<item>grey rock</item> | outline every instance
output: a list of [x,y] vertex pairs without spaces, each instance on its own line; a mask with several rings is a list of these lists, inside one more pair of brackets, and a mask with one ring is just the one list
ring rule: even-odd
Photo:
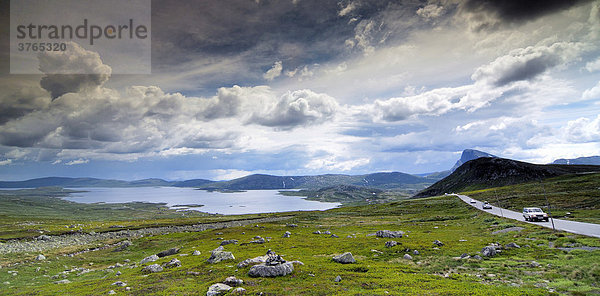
[[537,268],[541,266],[538,262],[534,261],[532,261],[529,265],[534,268]]
[[408,260],[412,260],[413,258],[412,256],[408,254],[404,254],[403,259]]
[[265,239],[259,236],[255,237],[257,239],[249,242],[251,243],[260,244],[262,244],[266,242],[266,240]]
[[238,240],[232,239],[230,240],[225,240],[220,243],[220,246],[224,246],[230,244],[237,244],[238,242]]
[[355,263],[356,261],[352,255],[351,252],[346,252],[342,254],[337,256],[334,256],[332,260],[338,263],[346,264]]
[[195,250],[192,254],[192,255],[197,256],[201,255],[201,252],[197,250]]
[[208,296],[213,296],[222,295],[226,293],[228,291],[232,289],[233,288],[229,286],[221,283],[217,283],[210,286],[206,294]]
[[181,265],[181,261],[175,258],[171,260],[163,265],[166,268],[171,268],[180,267]]
[[289,238],[291,235],[292,234],[288,231],[286,231],[283,235],[282,237],[285,238]]
[[156,255],[160,258],[176,254],[179,252],[180,248],[173,248],[157,253]]
[[385,247],[390,248],[398,245],[398,242],[394,241],[388,241],[385,243]]
[[153,262],[159,259],[160,258],[156,255],[152,255],[150,256],[149,256],[145,258],[140,261],[140,264],[144,264],[146,263]]
[[322,233],[328,235],[329,235],[332,233],[328,230],[324,232]]
[[163,268],[158,264],[154,264],[146,266],[142,269],[143,274],[144,273],[154,273],[163,271]]
[[321,231],[317,230],[318,231],[314,231],[313,234],[321,234]]
[[505,248],[519,248],[521,247],[517,244],[513,242],[510,243],[506,245],[505,244]]
[[492,257],[496,255],[497,253],[496,248],[493,246],[487,246],[483,248],[481,252],[484,257]]
[[402,238],[404,234],[404,232],[402,231],[397,231],[383,230],[379,230],[381,231],[377,231],[375,235],[378,237],[383,238]]
[[341,276],[337,275],[339,276],[335,276],[337,277],[334,279],[334,282],[341,282],[342,279]]
[[63,279],[63,280],[56,281],[53,283],[58,284],[67,284],[71,282],[67,279]]
[[232,287],[239,286],[243,284],[243,280],[239,279],[234,276],[230,276],[225,279],[223,283]]
[[264,255],[266,256],[260,256],[253,258],[247,259],[239,263],[238,263],[237,267],[239,268],[243,268],[249,266],[258,264],[263,263],[265,263],[268,257],[268,256]]
[[460,256],[460,260],[461,259],[465,260],[470,258],[470,255],[466,253],[464,253]]
[[252,277],[271,277],[284,276],[293,272],[293,265],[290,261],[282,264],[272,265],[260,264],[252,266],[247,274]]
[[124,287],[128,285],[127,284],[121,281],[118,281],[113,283],[110,285],[115,285],[120,287]]
[[414,250],[413,253],[413,255],[419,255],[419,251],[418,250]]
[[432,243],[435,245],[439,247],[443,246],[445,244],[441,242],[442,241],[436,240]]
[[296,224],[288,224],[285,226],[290,227],[294,227],[294,228],[299,226]]
[[235,260],[235,259],[234,255],[230,252],[226,251],[223,250],[225,249],[221,246],[216,249],[212,251],[211,250],[211,255],[209,259],[207,259],[207,262],[212,264],[228,260]]
[[118,294],[113,290],[109,290],[108,294],[111,295]]
[[335,234],[331,234],[330,238],[339,238],[339,236]]
[[474,255],[474,256],[470,258],[477,260],[482,260],[483,258],[479,255]]
[[231,293],[233,295],[242,295],[246,294],[246,289],[245,289],[241,287],[237,287],[239,288],[235,288]]
[[127,240],[118,244],[114,251],[117,252],[122,251],[131,246],[133,244],[129,241]]
[[40,261],[45,260],[46,258],[44,255],[40,254],[35,258],[35,260]]
[[46,235],[40,235],[40,236],[35,239],[37,240],[48,241],[52,239],[50,236]]

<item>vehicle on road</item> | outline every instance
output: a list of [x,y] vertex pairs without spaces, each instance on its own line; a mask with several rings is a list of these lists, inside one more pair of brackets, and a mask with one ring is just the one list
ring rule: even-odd
[[485,209],[492,209],[492,206],[486,201],[482,204],[482,208]]
[[523,216],[526,222],[527,221],[543,221],[547,222],[549,218],[547,214],[543,212],[540,208],[532,207],[527,207],[523,209]]
[[470,199],[470,203],[476,203],[476,200],[472,199]]

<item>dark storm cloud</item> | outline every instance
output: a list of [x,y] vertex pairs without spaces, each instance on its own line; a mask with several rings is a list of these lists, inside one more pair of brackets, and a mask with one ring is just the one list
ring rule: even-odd
[[590,2],[593,0],[466,0],[464,6],[467,10],[474,12],[491,12],[501,19],[508,22],[519,22],[531,20],[544,15],[549,14],[575,6],[582,3]]
[[561,61],[558,57],[554,56],[541,56],[539,57],[533,58],[515,66],[515,67],[510,69],[500,77],[498,79],[495,84],[498,86],[502,86],[512,82],[518,81],[529,80],[534,78],[538,75],[546,71],[546,70],[559,64]]
[[[276,61],[282,61],[284,70],[291,70],[308,65],[325,62],[352,54],[345,42],[354,38],[362,27],[371,22],[373,29],[366,38],[371,38],[374,44],[378,46],[409,31],[408,27],[401,25],[416,17],[416,10],[426,5],[426,1],[405,1],[401,4],[397,1],[328,1],[312,0],[250,1],[246,0],[210,1],[158,1],[153,1],[153,71],[169,68],[175,65],[204,59],[208,65],[230,58],[237,58],[235,67],[244,66],[249,80],[235,83],[251,83],[263,80],[262,74],[268,70]],[[216,75],[227,76],[226,69]],[[351,4],[352,9],[339,13]],[[235,74],[243,74],[239,69]]]

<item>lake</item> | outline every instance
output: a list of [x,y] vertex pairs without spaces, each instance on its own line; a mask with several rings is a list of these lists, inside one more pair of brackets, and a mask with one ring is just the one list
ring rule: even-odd
[[339,203],[323,202],[305,200],[303,197],[280,195],[278,190],[252,190],[244,192],[225,193],[217,192],[211,192],[189,188],[165,187],[135,187],[133,188],[68,188],[74,190],[80,190],[85,192],[73,193],[63,199],[81,203],[95,203],[100,202],[111,203],[140,202],[165,203],[172,208],[182,208],[175,205],[204,205],[200,207],[188,207],[191,209],[210,213],[229,214],[227,215],[240,214],[316,210],[324,210],[334,208],[340,205]]

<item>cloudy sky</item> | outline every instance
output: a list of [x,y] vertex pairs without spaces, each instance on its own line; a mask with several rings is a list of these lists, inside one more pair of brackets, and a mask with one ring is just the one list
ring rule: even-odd
[[229,179],[253,173],[288,175],[335,173],[356,174],[380,171],[423,173],[449,169],[467,147],[478,149],[503,157],[545,164],[555,159],[600,155],[600,1],[489,1],[277,0],[245,0],[152,1],[152,75],[116,75],[97,53],[76,46],[64,53],[40,55],[40,69],[49,71],[58,67],[91,67],[102,70],[100,75],[9,75],[8,34],[8,1],[2,1],[0,12],[2,49],[0,60],[0,180],[17,180],[48,176],[83,176],[131,180],[152,177],[174,180],[198,178]]

